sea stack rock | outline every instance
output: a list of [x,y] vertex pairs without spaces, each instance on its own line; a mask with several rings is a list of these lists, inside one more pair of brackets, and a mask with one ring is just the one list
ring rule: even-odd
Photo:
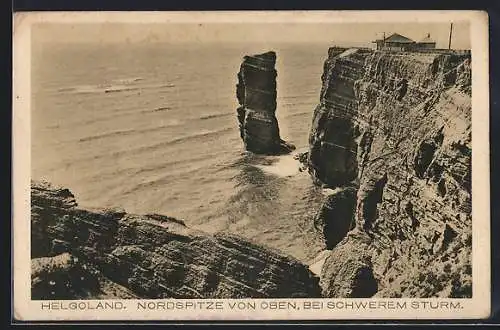
[[261,54],[245,56],[238,75],[238,82],[236,92],[238,101],[240,106],[237,108],[240,131],[240,135],[244,142],[246,150],[259,154],[285,154],[291,152],[296,147],[280,139],[279,128],[275,113],[277,105],[276,100],[276,79],[277,73],[275,69],[276,57],[276,53],[272,51]]

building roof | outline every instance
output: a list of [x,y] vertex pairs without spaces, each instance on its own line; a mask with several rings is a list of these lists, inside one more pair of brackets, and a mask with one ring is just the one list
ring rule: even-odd
[[416,42],[406,37],[396,33],[392,34],[392,35],[385,39],[385,42],[405,43],[413,43]]
[[418,42],[423,43],[435,43],[435,41],[430,38],[430,34],[427,34],[425,38],[424,38],[420,41]]
[[[394,43],[404,43],[408,44],[415,43],[415,41],[399,34],[395,33],[393,33],[393,34],[386,38],[385,41],[385,42]],[[377,43],[378,42],[382,42],[385,40],[381,39],[377,39],[377,40],[371,42]]]

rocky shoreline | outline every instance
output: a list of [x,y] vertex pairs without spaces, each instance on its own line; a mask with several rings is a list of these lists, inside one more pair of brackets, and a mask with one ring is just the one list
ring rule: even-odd
[[233,235],[221,234],[210,235],[187,227],[182,221],[169,217],[155,214],[145,215],[128,214],[120,210],[86,210],[78,208],[75,198],[68,189],[58,188],[42,182],[32,182],[31,194],[32,202],[32,235],[31,239],[32,273],[32,299],[169,298],[241,298],[320,297],[318,278],[311,273],[307,266],[290,257],[280,255],[269,249],[253,244]]
[[[181,221],[162,215],[132,215],[120,210],[81,210],[70,190],[32,181],[32,299],[168,298],[333,297],[472,297],[471,140],[471,78],[470,53],[394,53],[365,49],[329,48],[324,67],[319,104],[314,111],[309,140],[309,151],[295,157],[315,183],[331,190],[312,224],[326,247],[311,266],[235,236],[222,233],[210,235],[188,227]],[[296,148],[281,139],[276,118],[276,53],[245,56],[238,75],[237,96],[240,106],[237,110],[241,137],[247,151],[263,154],[287,154]]]

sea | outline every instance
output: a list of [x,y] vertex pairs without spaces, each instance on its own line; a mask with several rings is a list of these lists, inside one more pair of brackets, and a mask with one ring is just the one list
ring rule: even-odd
[[[325,190],[314,185],[308,173],[299,171],[300,164],[292,158],[295,153],[307,150],[309,133],[313,111],[319,100],[323,64],[327,56],[329,44],[245,44],[77,43],[55,43],[33,44],[31,78],[32,178],[68,188],[74,193],[80,207],[99,208],[122,208],[130,213],[143,214],[159,213],[181,219],[189,226],[211,233],[222,231],[234,234],[305,262],[310,262],[323,248],[321,239],[313,227],[313,221],[325,196]],[[238,129],[236,92],[237,74],[244,55],[277,51],[277,114],[282,139],[297,145],[294,154],[280,156],[259,156],[245,151]]]

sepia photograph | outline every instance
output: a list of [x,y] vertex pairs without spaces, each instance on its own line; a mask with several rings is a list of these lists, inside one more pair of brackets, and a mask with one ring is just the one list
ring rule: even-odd
[[367,309],[371,318],[386,313],[412,315],[442,313],[449,316],[489,316],[489,250],[489,187],[478,186],[488,182],[487,72],[482,67],[488,48],[473,48],[488,35],[474,35],[474,26],[487,29],[487,19],[476,12],[451,14],[405,12],[383,18],[379,14],[345,17],[328,12],[320,17],[288,13],[275,20],[243,13],[162,13],[138,19],[102,19],[106,15],[74,14],[42,15],[29,24],[21,44],[30,48],[14,48],[14,57],[24,66],[19,70],[14,61],[14,94],[23,83],[22,107],[13,120],[23,129],[14,129],[14,170],[22,181],[13,184],[22,196],[13,202],[27,213],[14,215],[16,263],[28,272],[19,276],[23,303],[30,303],[42,319],[50,319],[50,313],[81,313],[89,318],[106,318],[104,312],[121,313],[120,320],[150,312],[162,314],[162,318],[215,318],[286,318],[327,318],[340,310],[351,318]]

